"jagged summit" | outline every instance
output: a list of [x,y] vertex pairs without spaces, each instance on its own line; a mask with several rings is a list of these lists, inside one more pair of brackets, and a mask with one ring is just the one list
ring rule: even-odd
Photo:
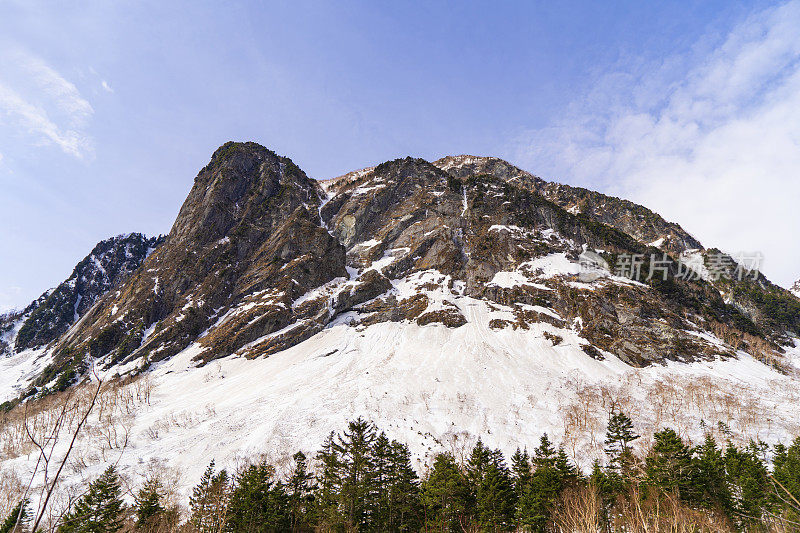
[[[343,250],[321,225],[318,210],[324,194],[317,182],[309,178],[291,161],[255,143],[227,143],[215,152],[210,163],[201,170],[165,241],[130,280],[122,291],[107,295],[62,343],[61,354],[87,350],[93,357],[108,357],[110,362],[124,362],[136,357],[148,363],[172,356],[196,340],[198,336],[225,316],[226,332],[217,337],[209,333],[206,339],[211,354],[228,354],[263,335],[287,325],[293,313],[285,305],[303,293],[345,273]],[[232,308],[246,300],[248,311],[234,312]]]
[[77,264],[69,278],[54,288],[47,291],[15,316],[15,320],[8,320],[7,333],[15,333],[6,337],[5,343],[0,342],[0,352],[18,351],[44,346],[56,340],[86,313],[98,299],[112,288],[119,285],[130,276],[162,241],[162,237],[147,237],[139,233],[129,233],[104,240],[97,244],[87,256]]

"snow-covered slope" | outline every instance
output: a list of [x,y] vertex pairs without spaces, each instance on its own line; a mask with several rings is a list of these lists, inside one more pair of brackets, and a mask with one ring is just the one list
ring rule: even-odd
[[[119,410],[105,422],[98,418],[78,443],[64,487],[98,474],[109,461],[119,462],[122,472],[136,480],[148,463],[166,465],[179,473],[177,484],[185,495],[210,460],[230,468],[265,455],[280,465],[299,449],[314,454],[328,433],[342,429],[347,420],[362,416],[374,421],[391,436],[408,442],[421,469],[436,451],[451,451],[459,458],[479,439],[510,454],[518,446],[533,446],[545,431],[584,467],[602,454],[602,437],[612,404],[630,413],[644,437],[667,425],[696,440],[707,430],[739,441],[757,437],[768,442],[785,441],[800,432],[795,408],[800,397],[800,382],[741,353],[738,358],[710,362],[633,368],[608,353],[604,360],[589,358],[579,346],[586,342],[572,329],[539,324],[527,329],[494,329],[488,323],[504,313],[468,296],[453,300],[469,322],[460,329],[438,324],[420,326],[412,322],[387,322],[361,327],[333,325],[292,348],[261,359],[228,357],[200,367],[192,360],[202,348],[195,344],[113,395],[119,405],[130,400],[129,411]],[[34,353],[25,359],[1,361],[0,374],[29,371]],[[34,465],[35,453],[7,460],[1,465],[24,474]],[[789,354],[795,363],[800,362],[800,346]]]

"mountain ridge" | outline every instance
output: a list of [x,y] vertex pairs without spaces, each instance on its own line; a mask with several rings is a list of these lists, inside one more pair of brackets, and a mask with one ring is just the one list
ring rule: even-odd
[[[681,227],[636,204],[591,191],[549,182],[496,157],[448,156],[433,162],[407,156],[322,182],[313,181],[289,159],[253,142],[229,142],[217,149],[198,175],[168,235],[117,290],[99,295],[77,324],[56,340],[51,364],[35,383],[40,391],[56,380],[61,388],[80,378],[90,361],[136,373],[195,344],[202,348],[195,358],[202,364],[226,355],[266,356],[296,345],[334,324],[366,325],[402,321],[460,327],[468,322],[460,302],[473,298],[508,311],[492,320],[494,330],[526,328],[539,321],[563,327],[578,323],[586,355],[600,359],[612,353],[634,367],[669,360],[692,360],[733,356],[743,348],[780,367],[781,346],[800,331],[797,299],[760,276],[751,282],[731,280],[680,279],[674,263],[662,280],[639,282],[615,276],[608,266],[587,283],[580,280],[580,256],[595,249],[611,264],[627,255],[668,254],[674,261],[688,254],[699,260],[698,272],[705,270],[709,252]],[[698,332],[712,332],[724,339],[722,346],[697,337]],[[775,320],[768,311],[777,309],[786,314]],[[429,272],[436,273],[435,281],[420,282]]]

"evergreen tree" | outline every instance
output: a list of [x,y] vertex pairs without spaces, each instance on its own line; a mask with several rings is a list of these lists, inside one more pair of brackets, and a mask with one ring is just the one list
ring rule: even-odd
[[26,530],[27,524],[30,519],[30,514],[28,508],[29,501],[26,498],[17,504],[6,518],[0,525],[0,533],[22,533]]
[[466,465],[466,474],[473,497],[476,493],[479,485],[484,476],[490,462],[491,456],[491,451],[483,444],[481,439],[479,438],[472,450]]
[[529,456],[527,450],[521,451],[517,448],[511,459],[511,475],[515,493],[518,499],[522,497],[523,492],[529,483],[531,476],[531,465]]
[[294,470],[287,487],[291,524],[291,530],[294,532],[311,531],[313,523],[312,511],[314,504],[314,498],[313,493],[315,488],[313,482],[313,475],[308,472],[307,467],[306,456],[300,451],[293,456],[295,464]]
[[577,467],[570,462],[562,447],[557,451],[545,433],[541,438],[539,446],[535,449],[532,459],[533,470],[526,481],[520,485],[516,514],[519,525],[529,530],[536,531],[546,531],[553,506],[561,492],[568,483],[576,483],[579,479],[579,473]]
[[533,464],[536,469],[543,467],[555,467],[556,461],[556,451],[551,442],[546,432],[540,439],[540,444],[534,451],[534,455],[532,459]]
[[483,477],[478,486],[476,497],[476,512],[479,526],[484,530],[497,531],[509,531],[515,528],[515,511],[516,499],[510,474],[501,458],[494,457],[487,467]]
[[217,533],[223,529],[227,521],[227,511],[230,494],[230,484],[228,474],[224,469],[215,474],[215,464],[212,460],[203,475],[198,485],[194,487],[190,502],[190,523],[198,533]]
[[436,455],[431,472],[421,485],[421,500],[425,510],[426,527],[434,531],[462,531],[467,530],[472,522],[471,509],[472,500],[468,481],[465,475],[461,472],[452,455],[445,453]]
[[654,444],[645,460],[645,473],[648,484],[657,487],[666,492],[672,492],[684,499],[692,499],[692,490],[694,486],[694,472],[692,460],[692,453],[690,447],[684,443],[674,430],[666,429],[654,434]]
[[385,531],[389,529],[389,525],[391,521],[391,489],[390,485],[391,473],[391,444],[385,433],[381,432],[374,441],[373,446],[373,480],[375,488],[374,502],[375,506],[371,513],[373,526],[376,530]]
[[344,519],[340,510],[340,497],[343,481],[343,467],[341,459],[335,445],[335,435],[333,431],[326,439],[317,455],[317,459],[320,464],[320,469],[317,479],[317,489],[314,496],[315,520],[321,528],[332,529],[337,529],[344,526]]
[[123,526],[125,507],[121,495],[121,483],[115,468],[111,465],[99,478],[90,484],[88,492],[75,503],[71,510],[64,518],[62,524],[57,530],[61,533],[109,533],[119,531]]
[[[532,461],[534,469],[530,479],[522,493],[517,506],[517,518],[520,526],[535,532],[543,532],[547,530],[550,513],[553,505],[563,487],[563,481],[562,474],[558,466],[558,455],[548,437],[545,433],[540,440],[540,445],[535,449]],[[566,471],[570,470],[568,462],[560,466]]]
[[775,491],[784,508],[784,512],[788,519],[794,522],[800,522],[800,436],[787,448],[782,445],[775,445],[773,464],[774,468],[773,476],[776,483]]
[[571,462],[564,451],[563,447],[560,446],[555,460],[555,466],[563,483],[575,482],[579,480],[581,475],[576,465]]
[[744,449],[739,449],[729,442],[726,448],[724,458],[727,475],[734,495],[734,512],[740,519],[741,524],[752,524],[760,520],[765,510],[771,510],[771,497],[773,493],[766,464],[761,457],[757,446],[753,444]]
[[416,531],[422,525],[420,497],[418,477],[412,465],[410,451],[406,445],[393,440],[390,445],[389,456],[389,511],[388,530],[393,531]]
[[146,481],[135,497],[136,529],[145,529],[161,517],[166,511],[162,504],[162,484],[158,479],[152,478]]
[[598,459],[593,462],[592,470],[588,480],[589,484],[597,490],[601,505],[601,520],[604,527],[604,531],[609,531],[610,514],[615,498],[616,487],[610,472],[603,470]]
[[334,448],[340,458],[340,467],[341,491],[339,495],[340,502],[347,524],[352,528],[359,531],[367,529],[371,513],[375,508],[374,457],[372,451],[372,446],[376,438],[376,427],[362,418],[348,423],[348,430],[334,442]]
[[273,481],[274,469],[264,461],[255,465],[251,465],[236,476],[233,489],[231,493],[227,516],[227,530],[233,533],[263,533],[283,531],[289,529],[291,520],[289,515],[288,498],[282,484]]
[[696,503],[710,507],[716,507],[729,514],[732,510],[732,498],[725,468],[725,463],[722,452],[711,434],[706,434],[703,444],[696,448],[693,460],[695,479],[692,495]]
[[626,414],[620,411],[612,410],[608,425],[605,443],[605,452],[609,457],[610,463],[610,467],[624,475],[629,474],[631,469],[633,456],[630,447],[630,443],[640,437],[634,433],[632,421]]
[[510,472],[505,465],[502,453],[498,450],[490,450],[479,439],[472,451],[467,464],[467,477],[470,489],[470,504],[474,506],[475,515],[480,528],[491,528],[498,530],[506,530],[514,526],[514,510],[516,499]]

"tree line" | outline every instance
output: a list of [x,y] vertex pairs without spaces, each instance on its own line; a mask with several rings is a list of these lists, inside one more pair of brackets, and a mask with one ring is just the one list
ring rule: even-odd
[[[120,531],[210,533],[349,531],[407,532],[418,531],[640,532],[681,531],[800,531],[800,436],[789,447],[781,444],[770,447],[756,440],[741,448],[729,441],[721,445],[708,433],[699,446],[684,441],[672,428],[655,433],[652,445],[643,453],[635,453],[631,444],[639,438],[629,417],[620,412],[611,412],[605,442],[606,463],[595,462],[590,472],[581,472],[545,434],[533,450],[519,449],[508,459],[479,440],[463,463],[447,452],[438,454],[422,477],[415,471],[407,444],[391,440],[372,423],[360,418],[349,423],[345,430],[327,437],[311,465],[303,452],[295,453],[292,474],[281,479],[267,462],[254,463],[232,474],[211,462],[192,492],[185,512],[166,498],[166,487],[156,478],[147,479],[134,496],[132,505],[125,504],[120,477],[113,465],[94,481],[52,529],[60,533],[107,533]],[[28,532],[28,502],[22,501],[0,525],[0,533]]]

